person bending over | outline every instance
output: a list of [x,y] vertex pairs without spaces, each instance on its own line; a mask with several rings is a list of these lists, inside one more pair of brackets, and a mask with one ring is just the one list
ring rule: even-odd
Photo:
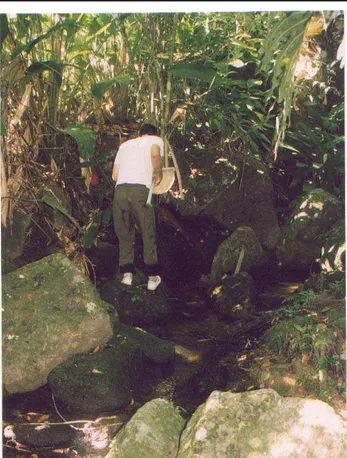
[[121,274],[123,273],[122,283],[131,286],[135,270],[134,263],[135,223],[141,234],[143,243],[143,255],[148,281],[147,289],[155,290],[161,282],[159,272],[156,237],[155,218],[153,206],[145,206],[152,183],[156,186],[162,181],[162,173],[163,141],[158,135],[157,128],[151,124],[143,124],[137,137],[124,142],[120,147],[115,158],[112,174],[112,179],[116,182],[113,201],[113,216],[115,232],[119,241],[120,253],[119,265]]

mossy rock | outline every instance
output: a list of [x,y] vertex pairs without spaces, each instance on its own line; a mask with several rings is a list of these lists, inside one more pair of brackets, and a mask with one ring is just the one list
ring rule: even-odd
[[136,457],[147,458],[176,458],[178,450],[180,436],[184,426],[185,422],[181,416],[178,408],[174,406],[171,402],[163,399],[156,399],[147,403],[137,411],[131,419],[117,435],[111,444],[109,452],[105,458],[132,458]]
[[101,300],[94,286],[86,276],[64,254],[55,254],[34,262],[3,276],[2,283],[2,299],[3,311],[2,315],[3,365],[3,383],[10,394],[31,391],[47,383],[47,376],[52,369],[76,354],[86,352],[106,342],[112,335],[112,328],[109,311],[111,307]]
[[223,274],[234,274],[242,248],[244,250],[244,257],[242,262],[241,269],[243,272],[247,272],[252,268],[260,267],[265,261],[265,256],[260,243],[253,229],[249,227],[240,227],[232,233],[233,234],[223,241],[218,248],[214,258],[211,270],[211,281],[213,285],[220,284]]
[[133,286],[127,286],[122,284],[117,277],[105,284],[100,291],[100,295],[103,300],[113,305],[122,323],[130,325],[140,326],[151,323],[167,321],[172,317],[172,310],[164,298],[158,294]]
[[321,189],[315,189],[315,190],[303,196],[292,212],[282,231],[277,250],[277,255],[280,262],[283,267],[302,269],[307,268],[320,257],[321,251],[321,247],[323,246],[326,234],[341,217],[343,213],[343,205],[341,201],[331,194]]
[[95,414],[102,412],[109,412],[129,405],[133,398],[133,393],[136,383],[140,383],[142,368],[142,353],[138,346],[124,338],[113,342],[112,347],[103,349],[97,353],[76,357],[72,360],[62,364],[56,368],[49,374],[48,381],[55,399],[61,402],[66,410],[70,412],[83,412]]

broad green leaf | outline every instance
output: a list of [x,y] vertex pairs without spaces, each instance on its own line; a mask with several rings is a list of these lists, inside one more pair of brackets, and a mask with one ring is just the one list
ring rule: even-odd
[[114,78],[108,80],[104,80],[97,83],[92,86],[91,91],[93,96],[97,98],[102,98],[106,91],[112,86],[116,84],[129,84],[132,82],[131,78],[127,75],[121,75]]
[[246,88],[246,82],[241,80],[236,80],[225,78],[218,73],[216,68],[199,64],[181,62],[172,66],[168,71],[177,77],[197,79],[210,84],[214,81],[214,85],[219,86],[235,86],[243,88]]
[[87,127],[76,124],[70,124],[63,130],[61,132],[68,135],[72,137],[76,140],[81,157],[88,160],[92,157],[95,151],[96,141],[96,137],[93,131]]
[[47,195],[41,198],[41,202],[42,201],[54,209],[58,210],[60,212],[64,215],[80,230],[82,229],[77,221],[60,202],[58,198],[52,193],[51,195]]

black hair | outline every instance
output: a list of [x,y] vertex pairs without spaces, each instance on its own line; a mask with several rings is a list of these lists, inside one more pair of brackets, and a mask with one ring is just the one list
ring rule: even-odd
[[158,131],[156,127],[157,126],[155,126],[151,124],[143,124],[140,129],[140,136],[146,135],[157,135]]

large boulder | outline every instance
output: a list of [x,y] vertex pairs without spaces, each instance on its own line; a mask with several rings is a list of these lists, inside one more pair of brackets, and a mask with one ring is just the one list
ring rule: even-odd
[[178,410],[171,402],[163,399],[155,399],[142,406],[126,425],[116,436],[112,442],[106,458],[132,458],[136,457],[147,458],[176,458],[178,450],[180,435],[185,423]]
[[263,457],[270,458],[342,458],[346,456],[346,426],[342,418],[335,413],[332,407],[323,402],[318,400],[294,398],[283,398],[270,388],[251,392],[237,393],[214,391],[209,397],[206,402],[197,409],[189,421],[181,436],[180,447],[177,458],[191,458],[195,457],[204,458],[235,458]]
[[185,185],[185,200],[173,199],[173,203],[181,214],[186,216],[199,214],[212,217],[222,226],[232,232],[239,226],[250,226],[255,232],[263,247],[270,250],[275,248],[279,238],[279,228],[274,203],[272,181],[268,169],[261,159],[252,154],[218,154],[214,152],[202,151],[191,166],[192,173]]
[[324,236],[334,223],[338,221],[344,213],[344,207],[341,201],[326,191],[320,189],[316,189],[303,197],[293,210],[281,233],[280,240],[277,249],[277,255],[280,262],[283,267],[294,269],[305,269],[309,268],[311,264],[319,258],[324,241]]
[[247,272],[252,268],[260,267],[265,262],[265,258],[263,250],[255,232],[251,227],[240,227],[234,231],[232,235],[222,242],[218,248],[213,261],[211,271],[211,280],[212,284],[216,284],[220,282],[224,274],[231,274],[235,271],[242,248],[244,249],[244,256],[241,267],[242,271]]
[[3,307],[2,320],[2,345],[3,381],[5,389],[9,394],[31,391],[47,383],[47,377],[51,370],[75,354],[86,352],[106,342],[112,335],[112,327],[108,310],[108,305],[101,300],[95,288],[87,277],[64,254],[56,254],[34,262],[4,276],[2,280],[2,303]]
[[49,375],[48,379],[51,390],[56,400],[62,403],[65,410],[83,412],[94,414],[111,411],[128,406],[133,398],[134,386],[140,381],[142,370],[142,353],[139,347],[125,338],[120,338],[113,342],[111,347],[103,349],[98,352],[74,358],[55,368]]

